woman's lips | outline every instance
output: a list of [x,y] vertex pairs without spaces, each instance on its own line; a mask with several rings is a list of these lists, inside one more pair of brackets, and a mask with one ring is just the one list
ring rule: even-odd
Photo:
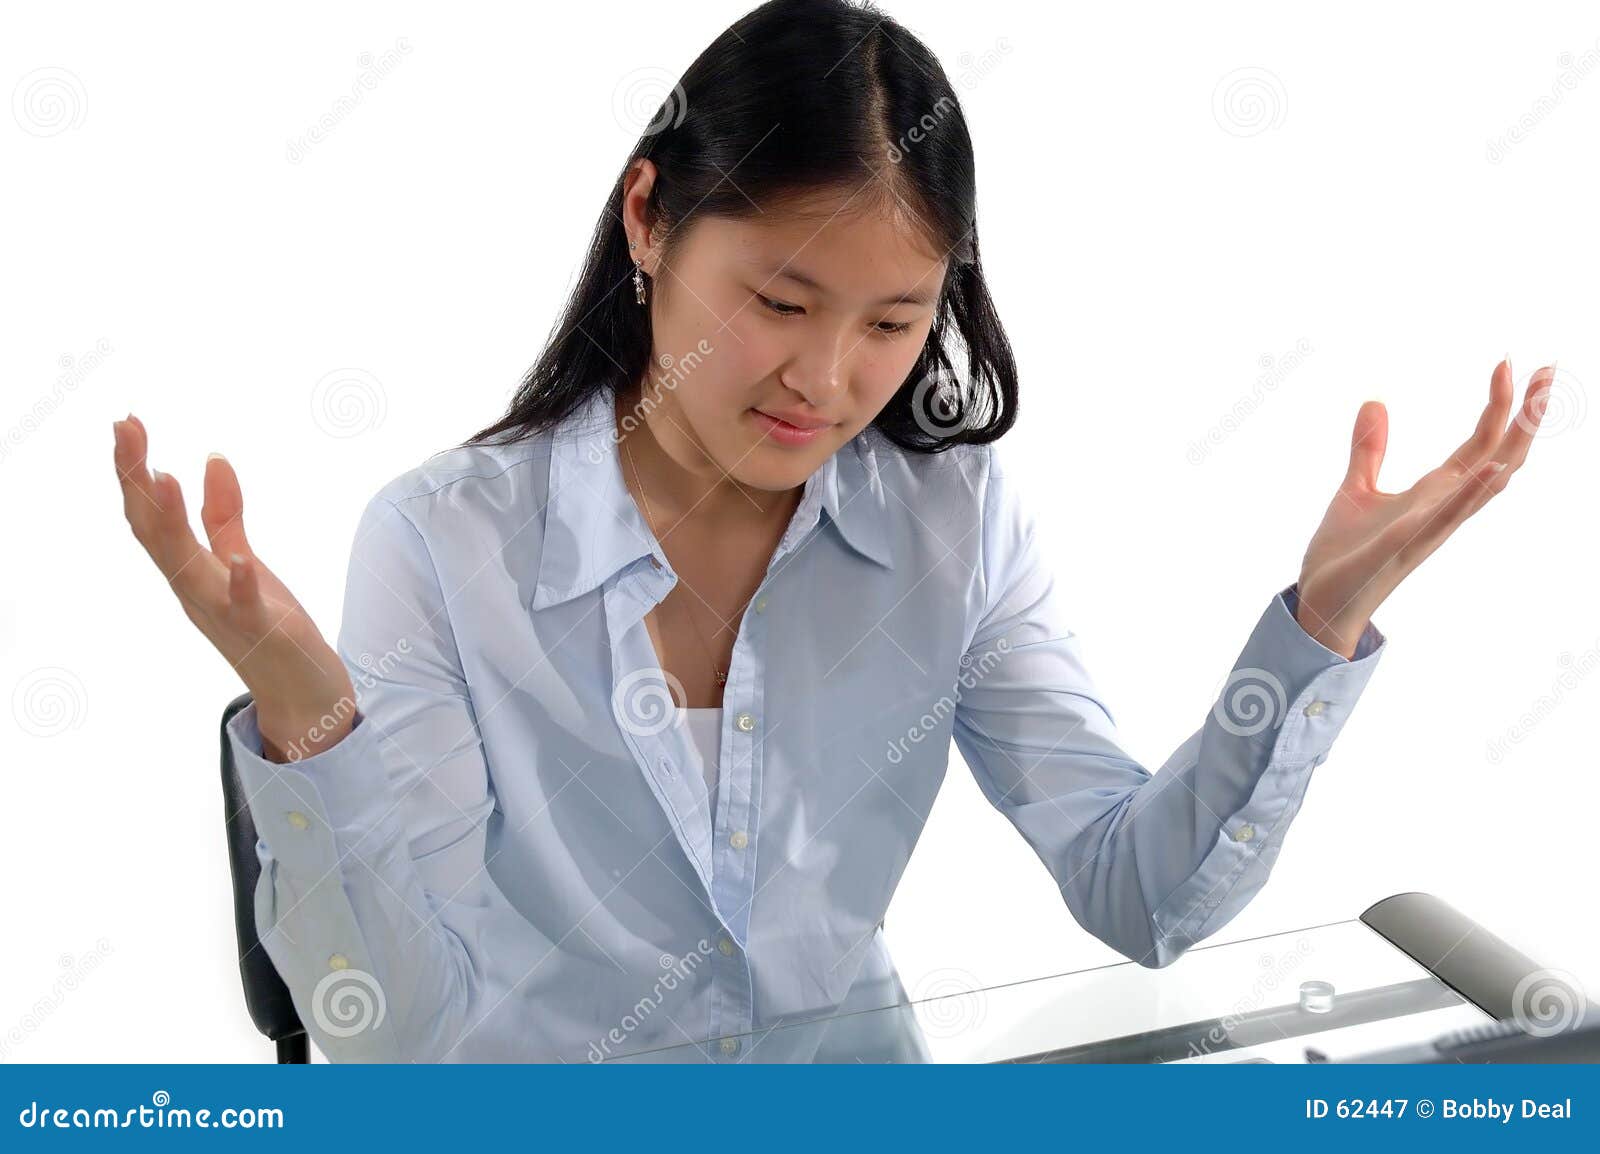
[[793,446],[802,446],[810,443],[834,426],[830,425],[814,428],[802,428],[771,416],[753,408],[750,413],[767,438],[782,445]]

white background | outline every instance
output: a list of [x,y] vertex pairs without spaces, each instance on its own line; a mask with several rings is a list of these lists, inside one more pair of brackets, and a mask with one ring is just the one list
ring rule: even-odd
[[[1198,725],[1268,599],[1287,582],[1344,469],[1356,407],[1381,398],[1392,418],[1382,488],[1404,489],[1472,431],[1495,363],[1509,351],[1518,379],[1559,358],[1559,393],[1524,470],[1378,610],[1390,648],[1305,800],[1266,889],[1215,941],[1351,918],[1385,894],[1429,890],[1600,998],[1600,935],[1594,922],[1600,609],[1596,604],[1596,323],[1596,141],[1600,139],[1600,17],[1590,4],[1482,7],[1353,3],[1295,12],[1264,4],[1082,6],[901,1],[888,10],[931,45],[956,83],[976,141],[986,275],[1022,365],[1022,421],[1002,445],[1034,493],[1092,670],[1131,751],[1153,770]],[[110,421],[136,411],[152,432],[151,463],[180,477],[196,527],[205,453],[225,451],[243,478],[252,541],[333,637],[356,514],[382,483],[495,419],[559,313],[606,193],[640,127],[619,108],[640,84],[674,79],[745,3],[562,5],[279,4],[265,10],[76,4],[8,8],[0,36],[0,77],[14,102],[0,129],[5,180],[0,512],[8,544],[0,587],[0,755],[5,836],[0,838],[0,1043],[6,1061],[269,1061],[245,1013],[238,977],[217,765],[219,713],[243,686],[187,619],[127,527],[112,466]],[[953,756],[949,777],[886,921],[892,949],[914,995],[953,971],[985,985],[1119,960],[1072,922],[1044,869]],[[299,138],[402,36],[411,50],[324,139],[290,156]],[[347,368],[372,384],[346,408],[329,407],[319,383]],[[65,102],[28,111],[16,94],[29,87]]]

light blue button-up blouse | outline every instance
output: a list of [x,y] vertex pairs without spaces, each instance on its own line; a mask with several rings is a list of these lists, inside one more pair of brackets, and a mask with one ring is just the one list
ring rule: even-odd
[[1065,603],[1041,558],[1032,514],[991,446],[963,446],[937,457],[903,452],[869,428],[814,473],[739,628],[726,683],[713,823],[684,726],[642,620],[677,578],[623,482],[610,398],[599,394],[558,428],[512,446],[452,448],[392,480],[367,503],[356,531],[337,646],[357,689],[356,727],[334,747],[286,765],[264,760],[253,704],[227,727],[258,835],[257,930],[315,1043],[331,1061],[593,1061],[667,1047],[710,1061],[916,1060],[925,1054],[911,1014],[837,1015],[906,1001],[882,936],[882,919],[945,774],[951,738],[988,799],[1033,847],[1080,926],[1140,965],[1163,967],[1232,919],[1264,883],[1316,766],[1323,762],[1386,644],[1371,624],[1350,662],[1312,639],[1294,620],[1294,586],[1273,595],[1198,728],[1154,775],[1130,756],[1084,665]]

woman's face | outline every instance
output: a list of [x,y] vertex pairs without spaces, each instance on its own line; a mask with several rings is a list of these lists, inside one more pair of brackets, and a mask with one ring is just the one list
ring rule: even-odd
[[821,195],[805,203],[802,214],[766,214],[751,222],[701,217],[682,234],[671,267],[660,266],[658,249],[642,257],[649,284],[653,344],[651,379],[641,415],[673,460],[713,480],[724,476],[754,488],[780,492],[801,485],[828,457],[868,425],[905,381],[926,342],[945,275],[946,259],[928,251],[917,230],[845,201],[848,194]]

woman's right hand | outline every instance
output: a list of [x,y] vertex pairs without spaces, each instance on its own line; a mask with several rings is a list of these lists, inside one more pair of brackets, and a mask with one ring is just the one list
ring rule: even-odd
[[350,731],[356,707],[353,685],[342,661],[292,594],[254,554],[243,529],[241,488],[229,462],[215,454],[206,463],[202,517],[211,548],[202,547],[190,528],[180,487],[174,477],[146,469],[148,438],[143,423],[131,416],[114,424],[116,467],[123,493],[124,511],[133,532],[167,580],[189,618],[239,674],[253,697],[268,758],[277,761],[299,760],[334,745]]

